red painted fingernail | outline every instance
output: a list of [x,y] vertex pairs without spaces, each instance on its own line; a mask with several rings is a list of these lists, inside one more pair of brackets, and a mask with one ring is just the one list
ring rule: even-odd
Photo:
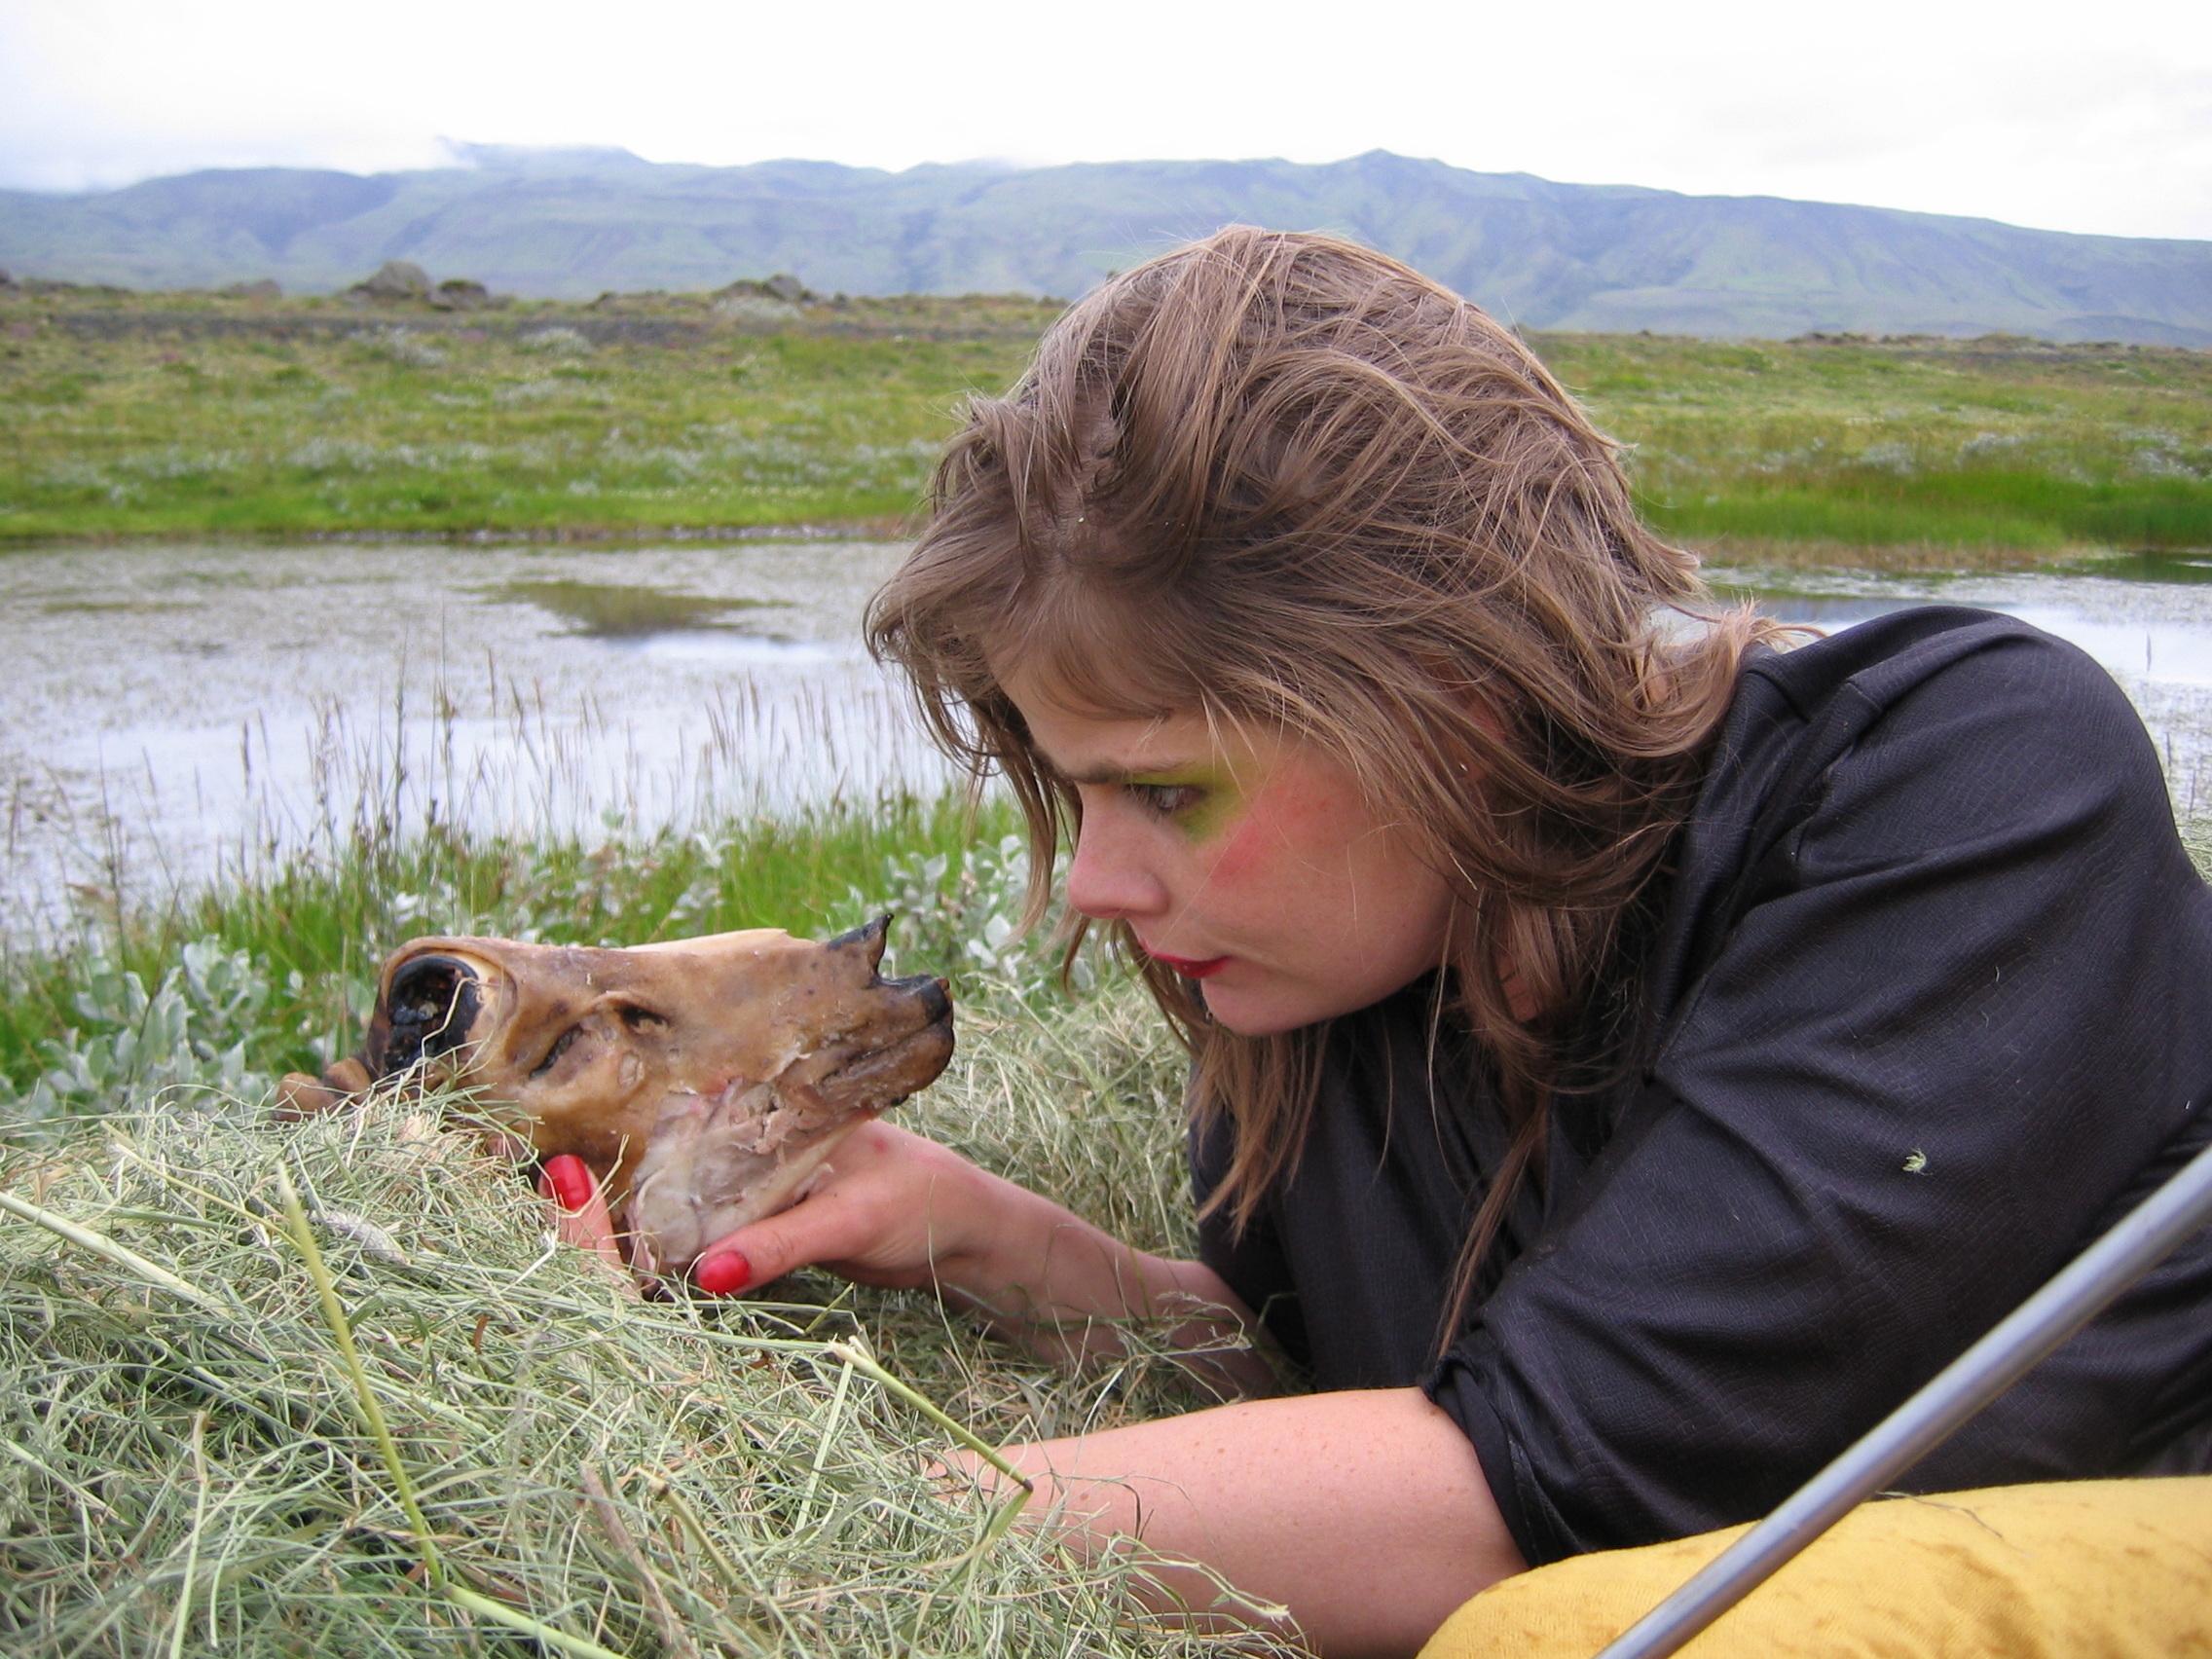
[[588,1168],[578,1157],[563,1154],[548,1160],[544,1166],[544,1173],[558,1201],[570,1212],[581,1211],[593,1197],[593,1181]]
[[694,1271],[694,1281],[700,1289],[712,1295],[730,1295],[745,1288],[754,1280],[751,1266],[743,1254],[733,1249],[715,1254],[699,1262]]

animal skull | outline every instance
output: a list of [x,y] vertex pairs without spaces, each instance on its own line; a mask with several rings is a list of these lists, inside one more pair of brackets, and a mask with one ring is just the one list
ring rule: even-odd
[[387,1082],[462,1088],[543,1157],[573,1153],[593,1168],[612,1209],[624,1210],[645,1268],[680,1272],[722,1235],[793,1203],[844,1135],[936,1079],[952,1054],[951,1009],[943,981],[928,977],[884,980],[878,975],[888,917],[823,943],[797,940],[779,930],[756,930],[623,949],[560,947],[483,938],[426,938],[408,941],[386,962],[363,1053],[313,1079],[295,1073],[283,1082],[283,1104],[293,1113],[325,1109],[346,1096]]

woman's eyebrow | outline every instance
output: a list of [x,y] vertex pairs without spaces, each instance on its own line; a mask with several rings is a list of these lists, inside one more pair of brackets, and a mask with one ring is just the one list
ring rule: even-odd
[[1060,775],[1069,783],[1080,785],[1103,785],[1124,783],[1140,774],[1130,768],[1110,763],[1100,763],[1076,771],[1062,771]]
[[1198,762],[1188,760],[1133,767],[1110,762],[1101,762],[1078,771],[1063,771],[1059,774],[1069,783],[1080,785],[1124,784],[1141,780],[1160,781],[1178,773],[1192,770]]

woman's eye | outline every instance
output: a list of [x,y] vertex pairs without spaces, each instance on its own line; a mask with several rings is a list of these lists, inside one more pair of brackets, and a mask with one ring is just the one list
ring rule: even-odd
[[1161,817],[1174,817],[1193,808],[1203,798],[1204,791],[1197,785],[1177,784],[1132,784],[1126,787],[1134,798],[1148,810]]

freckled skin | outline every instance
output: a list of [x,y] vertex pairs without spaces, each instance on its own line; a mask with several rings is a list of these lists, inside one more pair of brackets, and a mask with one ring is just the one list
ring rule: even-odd
[[1006,682],[1042,753],[1076,786],[1084,818],[1068,878],[1068,902],[1088,916],[1127,922],[1149,952],[1205,966],[1199,984],[1210,1013],[1231,1030],[1254,1036],[1289,1030],[1371,1005],[1441,963],[1454,904],[1447,888],[1363,796],[1348,769],[1315,746],[1256,731],[1215,729],[1194,715],[1152,720],[1104,719],[1066,709],[1016,675]]

